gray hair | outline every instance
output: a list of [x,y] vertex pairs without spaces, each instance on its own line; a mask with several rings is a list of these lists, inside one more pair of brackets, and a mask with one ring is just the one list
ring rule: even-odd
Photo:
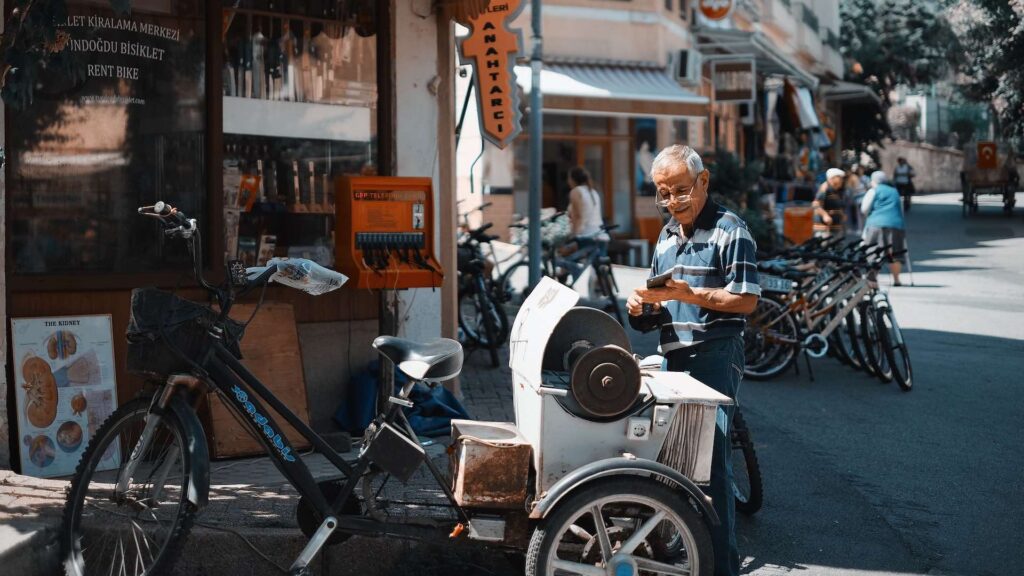
[[883,171],[879,170],[872,173],[870,178],[873,185],[878,185],[884,183],[888,183],[889,179],[888,175]]
[[671,165],[678,164],[685,164],[690,174],[695,177],[704,171],[703,161],[698,153],[688,146],[678,144],[674,144],[661,150],[652,162],[651,171],[652,174],[665,170]]

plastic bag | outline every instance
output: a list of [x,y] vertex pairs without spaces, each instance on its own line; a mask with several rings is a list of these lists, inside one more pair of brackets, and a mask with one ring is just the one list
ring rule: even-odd
[[313,295],[325,294],[339,288],[347,281],[348,277],[338,272],[324,267],[310,260],[302,258],[271,258],[265,267],[251,267],[246,270],[247,276],[251,280],[256,278],[272,266],[276,266],[278,271],[271,276],[270,281],[277,282]]

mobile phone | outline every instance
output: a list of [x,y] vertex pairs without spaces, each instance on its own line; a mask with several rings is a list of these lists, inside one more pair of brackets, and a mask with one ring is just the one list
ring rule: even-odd
[[672,277],[673,270],[669,270],[661,274],[648,278],[646,282],[646,287],[650,289],[651,288],[657,288],[664,287],[667,283],[668,279]]

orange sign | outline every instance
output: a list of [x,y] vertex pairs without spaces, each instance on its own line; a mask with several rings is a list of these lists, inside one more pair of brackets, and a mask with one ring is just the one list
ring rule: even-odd
[[733,0],[699,0],[699,9],[701,13],[706,19],[716,21],[725,19],[730,13],[733,7]]
[[476,91],[481,130],[485,139],[502,149],[521,131],[517,86],[513,69],[515,58],[522,44],[521,31],[508,29],[508,24],[516,17],[523,7],[522,0],[492,0],[485,11],[463,23],[470,28],[470,34],[458,43],[462,60],[474,66],[474,86]]
[[995,142],[987,141],[977,142],[977,169],[994,169],[998,168],[998,154]]

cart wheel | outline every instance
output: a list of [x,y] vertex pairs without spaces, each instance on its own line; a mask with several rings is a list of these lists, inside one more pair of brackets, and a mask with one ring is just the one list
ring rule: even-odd
[[599,481],[585,486],[558,505],[549,517],[539,525],[532,535],[526,558],[526,576],[553,576],[557,574],[617,574],[626,573],[689,574],[693,576],[710,576],[714,573],[711,538],[704,520],[680,493],[657,481],[647,478],[631,476]]

